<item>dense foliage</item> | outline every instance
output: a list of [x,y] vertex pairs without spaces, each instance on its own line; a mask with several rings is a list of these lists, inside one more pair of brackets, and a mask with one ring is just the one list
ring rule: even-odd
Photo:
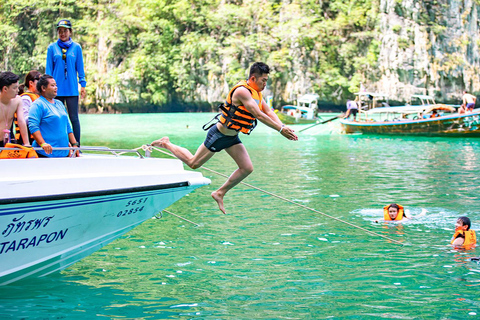
[[0,0],[0,69],[23,74],[32,69],[45,70],[46,51],[48,44],[56,40],[55,23],[62,18],[69,18],[74,26],[72,39],[83,46],[87,77],[87,103],[100,109],[114,105],[128,106],[129,110],[139,108],[157,110],[197,103],[197,108],[204,109],[199,102],[208,102],[207,108],[224,98],[230,86],[246,76],[246,70],[253,61],[264,61],[274,68],[269,86],[276,105],[283,101],[293,101],[297,95],[314,91],[327,101],[343,101],[358,89],[361,82],[374,76],[379,52],[378,27],[378,0],[262,0],[258,1],[244,0],[48,0],[40,1]]

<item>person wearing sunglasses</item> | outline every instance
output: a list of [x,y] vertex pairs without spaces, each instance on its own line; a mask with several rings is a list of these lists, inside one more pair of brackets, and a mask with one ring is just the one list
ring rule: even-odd
[[86,90],[85,92],[86,83],[83,58],[83,54],[81,46],[77,43],[72,41],[71,37],[72,33],[72,25],[69,20],[63,19],[57,23],[58,40],[48,46],[46,68],[45,74],[51,75],[55,80],[58,87],[58,94],[56,98],[61,101],[66,105],[76,141],[80,142],[81,129],[78,115],[79,103],[79,95],[78,84],[81,84],[80,95],[81,99],[85,98]]

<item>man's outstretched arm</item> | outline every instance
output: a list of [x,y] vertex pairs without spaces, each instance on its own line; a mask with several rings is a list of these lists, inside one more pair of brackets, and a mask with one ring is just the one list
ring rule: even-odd
[[[264,111],[262,112],[255,101],[252,97],[249,90],[245,88],[241,87],[235,91],[233,100],[239,100],[244,107],[256,118],[261,122],[273,129],[280,132],[283,136],[290,140],[298,140],[298,137],[295,135],[293,130],[283,125],[276,114],[264,104],[263,106]],[[264,102],[262,100],[262,105]]]

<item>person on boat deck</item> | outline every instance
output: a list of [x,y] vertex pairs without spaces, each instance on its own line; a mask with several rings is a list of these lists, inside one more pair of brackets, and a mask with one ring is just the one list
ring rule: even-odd
[[302,113],[300,109],[297,108],[295,111],[295,116],[294,114],[295,120],[296,122],[297,120],[297,123],[302,116]]
[[[56,83],[53,77],[49,75],[44,75],[37,81],[37,87],[40,97],[33,102],[30,109],[28,126],[35,139],[33,146],[42,148],[43,150],[37,151],[38,157],[66,157],[71,155],[71,151],[67,150],[53,150],[52,147],[62,147],[79,146],[74,136],[65,107],[61,101],[54,99],[57,94],[57,88]],[[80,154],[77,149],[77,156]]]
[[[356,116],[358,112],[358,105],[356,101],[348,100],[347,99],[346,107],[347,105],[347,110],[346,114],[344,118],[346,119],[353,115],[353,120],[356,121]],[[359,97],[355,98],[358,99],[358,98]]]
[[256,62],[251,66],[248,80],[242,80],[231,89],[224,104],[220,106],[221,112],[215,117],[219,121],[204,130],[209,130],[205,141],[199,147],[194,155],[185,148],[172,144],[167,136],[152,142],[153,146],[164,148],[170,151],[179,159],[193,169],[199,168],[205,163],[216,153],[224,149],[231,156],[238,166],[238,169],[234,171],[223,185],[211,195],[217,203],[219,208],[224,214],[226,213],[223,200],[226,193],[253,172],[253,165],[247,151],[238,136],[239,132],[249,134],[254,128],[258,120],[278,132],[287,139],[296,141],[298,138],[292,129],[285,126],[263,99],[262,92],[266,86],[270,70],[269,66],[261,62]]
[[19,76],[11,72],[0,72],[0,127],[2,130],[2,137],[0,140],[0,147],[4,147],[6,143],[9,143],[11,139],[11,130],[15,113],[18,115],[18,126],[19,126],[24,146],[30,146],[28,138],[27,128],[23,113],[23,107],[21,98],[18,94],[19,81]]
[[462,216],[457,219],[455,226],[455,233],[452,238],[451,243],[455,247],[462,246],[468,248],[476,244],[476,235],[474,230],[470,230],[471,226],[471,222],[468,217]]
[[405,218],[409,219],[408,218],[405,213],[404,207],[398,204],[393,203],[384,207],[384,220],[387,221],[399,221]]
[[[32,135],[30,134],[28,126],[28,116],[31,104],[39,97],[36,87],[37,81],[41,78],[41,73],[36,70],[32,70],[25,76],[24,91],[19,93],[22,100],[23,106],[23,110],[24,118],[27,124],[27,128],[29,139],[30,144],[32,144],[34,140]],[[16,131],[15,136],[16,140],[18,141],[21,135],[20,131],[18,127],[16,127]],[[17,120],[16,124],[19,122]]]
[[56,98],[66,105],[71,123],[74,131],[75,139],[80,143],[81,128],[78,114],[79,106],[79,91],[78,87],[80,83],[80,97],[84,100],[86,93],[86,84],[83,56],[82,47],[77,43],[72,41],[71,37],[72,33],[72,25],[69,20],[63,19],[57,23],[58,40],[49,45],[47,52],[46,67],[45,73],[53,76],[58,86],[58,95]]
[[431,113],[430,118],[440,117],[440,114],[436,112],[438,111],[434,109],[432,112],[432,115]]
[[474,109],[476,102],[476,96],[473,95],[468,93],[467,91],[463,91],[463,95],[462,99],[463,104],[465,107],[466,112],[470,112]]

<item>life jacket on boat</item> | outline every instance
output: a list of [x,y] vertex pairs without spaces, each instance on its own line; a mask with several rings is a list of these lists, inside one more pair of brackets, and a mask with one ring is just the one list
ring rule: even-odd
[[473,245],[476,244],[476,235],[474,230],[456,230],[456,231],[453,237],[452,236],[451,244],[453,244],[454,240],[459,237],[461,236],[464,237],[464,242],[463,246],[468,247]]
[[38,158],[38,156],[36,152],[33,148],[29,147],[27,147],[17,144],[8,143],[6,144],[5,144],[4,148],[18,148],[15,150],[2,150],[0,153],[0,159],[10,159],[31,158]]
[[232,97],[235,90],[240,87],[244,87],[248,89],[256,102],[261,110],[263,109],[262,104],[263,97],[261,92],[256,91],[253,87],[249,86],[245,80],[242,80],[231,89],[224,104],[220,105],[220,113],[218,118],[219,122],[228,128],[246,134],[250,134],[257,124],[257,119],[243,106],[235,106],[232,102]]
[[402,220],[405,215],[404,212],[404,207],[398,204],[396,205],[399,207],[397,215],[395,219],[393,220],[390,217],[388,213],[391,204],[384,207],[384,220],[386,221],[398,221]]
[[[16,112],[14,115],[15,133],[14,137],[16,141],[20,141],[21,136],[20,129],[18,124],[18,120]],[[20,95],[21,96],[23,96],[28,95],[32,101],[33,102],[40,97],[39,96],[39,95],[34,93],[26,92],[25,92]],[[31,143],[33,140],[33,136],[31,136],[29,140],[30,140]]]

